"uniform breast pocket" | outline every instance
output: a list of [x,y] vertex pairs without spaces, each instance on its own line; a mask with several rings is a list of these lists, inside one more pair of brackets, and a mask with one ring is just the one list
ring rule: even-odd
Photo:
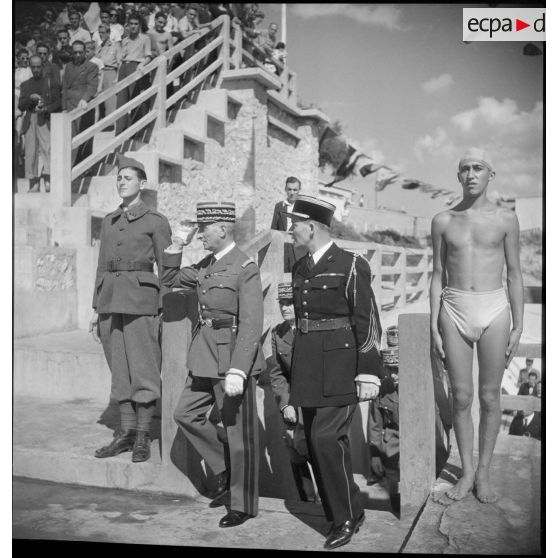
[[356,373],[357,357],[356,342],[354,334],[350,328],[324,332],[323,337],[323,394],[326,396],[352,394],[357,390],[354,381]]
[[237,288],[236,284],[237,276],[215,276],[205,287],[207,294],[209,304],[212,309],[221,310],[225,310],[235,312],[237,304]]
[[339,305],[339,300],[343,297],[342,286],[342,277],[338,276],[326,276],[322,277],[314,277],[310,285],[312,298],[312,307],[314,311],[327,313]]

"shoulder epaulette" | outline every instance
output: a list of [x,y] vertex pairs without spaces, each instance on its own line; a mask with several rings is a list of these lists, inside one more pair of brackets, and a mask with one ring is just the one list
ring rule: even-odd
[[156,215],[161,218],[166,219],[166,217],[165,215],[161,213],[156,210],[150,208],[149,211],[149,213]]
[[253,258],[254,257],[249,257],[246,261],[241,264],[241,267],[244,268],[249,264],[252,263],[256,263]]

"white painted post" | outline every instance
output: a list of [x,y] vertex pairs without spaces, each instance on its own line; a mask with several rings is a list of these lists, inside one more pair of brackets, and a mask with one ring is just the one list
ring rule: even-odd
[[72,160],[72,150],[71,146],[72,138],[72,125],[71,116],[65,112],[60,113],[53,113],[51,116],[51,188],[50,197],[52,201],[52,207],[62,207],[71,205],[71,182]]
[[399,278],[396,282],[394,292],[394,296],[400,296],[395,304],[395,308],[401,308],[406,306],[406,279],[407,281],[406,272],[406,251],[404,248],[399,254],[398,258],[399,274]]
[[242,32],[241,28],[238,24],[234,24],[234,39],[235,47],[234,56],[234,60],[235,69],[239,70],[242,66]]
[[156,75],[157,87],[158,85],[157,94],[157,99],[156,103],[157,111],[156,129],[163,129],[166,125],[166,86],[167,64],[167,60],[164,56],[160,56],[158,62]]
[[223,16],[224,18],[222,25],[222,33],[221,33],[223,37],[222,52],[223,63],[221,71],[228,71],[230,68],[230,18],[227,16]]

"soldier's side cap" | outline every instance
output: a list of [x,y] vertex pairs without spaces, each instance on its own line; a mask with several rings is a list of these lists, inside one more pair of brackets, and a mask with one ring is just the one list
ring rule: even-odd
[[293,293],[292,284],[289,282],[282,282],[278,284],[278,300],[291,299],[293,299]]
[[196,224],[208,224],[218,222],[230,222],[234,223],[236,219],[235,214],[235,202],[199,202],[196,207]]
[[292,212],[285,212],[288,216],[306,220],[308,219],[316,221],[328,226],[330,225],[336,208],[335,205],[321,199],[306,195],[299,195],[295,200]]
[[118,164],[118,170],[125,168],[135,168],[142,171],[145,175],[145,169],[144,165],[140,162],[134,159],[125,156],[121,154],[117,154]]
[[459,162],[458,167],[460,169],[462,165],[468,162],[478,162],[484,164],[489,170],[494,171],[494,167],[490,156],[487,151],[482,149],[473,147],[474,148],[470,148],[464,153]]

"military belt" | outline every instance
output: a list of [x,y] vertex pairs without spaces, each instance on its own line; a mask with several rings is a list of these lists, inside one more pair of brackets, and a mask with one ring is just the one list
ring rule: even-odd
[[111,260],[106,262],[104,268],[103,266],[102,271],[112,272],[121,271],[142,271],[153,272],[153,264],[145,262],[129,261]]
[[213,318],[209,317],[205,318],[200,317],[199,321],[200,325],[204,325],[211,328],[216,329],[232,328],[237,326],[237,319],[235,315],[231,317],[223,318]]
[[341,317],[337,318],[328,318],[315,320],[304,318],[298,320],[298,328],[301,333],[307,333],[310,331],[326,331],[346,328],[352,326],[352,320],[348,317]]

